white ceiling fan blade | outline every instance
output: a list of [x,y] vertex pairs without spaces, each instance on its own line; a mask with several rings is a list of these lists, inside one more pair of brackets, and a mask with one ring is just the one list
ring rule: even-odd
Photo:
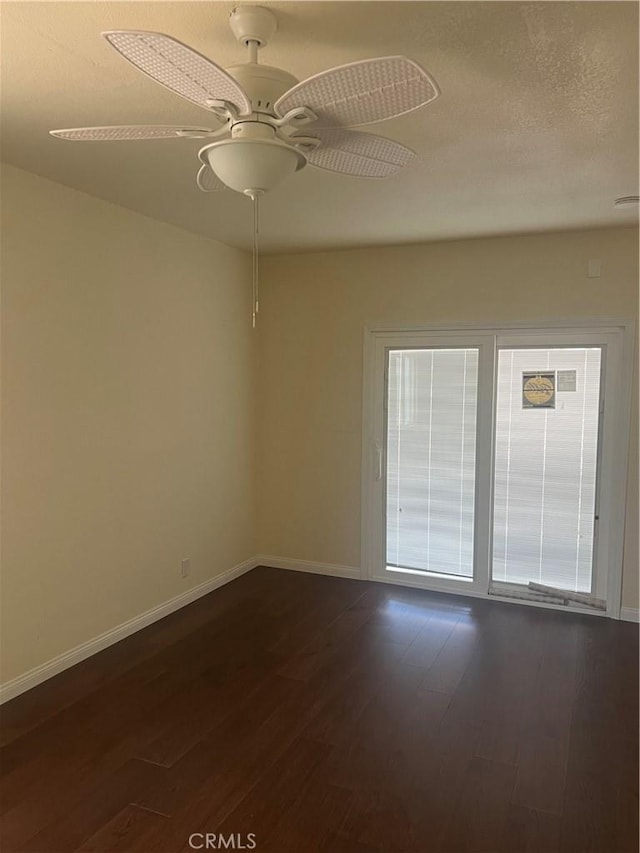
[[214,192],[226,189],[226,185],[221,181],[207,164],[203,164],[198,172],[196,180],[198,188],[205,192]]
[[227,71],[196,51],[173,38],[163,34],[153,32],[121,30],[101,33],[109,43],[127,60],[150,77],[175,93],[208,110],[210,100],[222,100],[232,103],[240,114],[249,114],[251,110],[250,100],[239,84]]
[[413,61],[401,56],[391,56],[369,59],[333,68],[315,75],[299,83],[279,98],[274,107],[276,113],[281,117],[293,108],[306,106],[318,115],[318,126],[341,126],[362,125],[377,122],[409,112],[434,100],[440,94],[437,85],[427,72]]
[[309,163],[322,169],[365,178],[383,178],[394,174],[404,166],[415,156],[415,152],[397,142],[372,134],[339,128],[315,129],[312,134],[322,141],[317,148],[305,154]]
[[158,125],[126,125],[124,126],[103,126],[63,129],[48,131],[52,136],[73,141],[105,141],[128,140],[144,140],[170,138],[202,138],[213,135],[217,132],[204,128]]

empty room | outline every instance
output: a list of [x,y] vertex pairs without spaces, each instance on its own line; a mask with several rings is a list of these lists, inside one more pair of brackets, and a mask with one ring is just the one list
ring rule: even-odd
[[1,1],[2,530],[0,700],[0,847],[4,853],[173,853],[222,850],[287,853],[635,853],[638,849],[639,508],[638,503],[638,2],[215,2],[211,0]]

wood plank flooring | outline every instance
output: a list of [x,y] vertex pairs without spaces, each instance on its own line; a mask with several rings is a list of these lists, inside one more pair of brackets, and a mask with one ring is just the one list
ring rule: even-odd
[[261,567],[4,705],[1,710],[2,853],[98,853],[185,853],[204,844],[204,833],[216,834],[209,849],[249,849],[273,853],[626,853],[638,851],[638,626],[612,620]]

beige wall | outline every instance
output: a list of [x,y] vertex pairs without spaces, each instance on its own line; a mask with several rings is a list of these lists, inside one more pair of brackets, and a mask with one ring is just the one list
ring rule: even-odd
[[[246,254],[155,221],[11,167],[4,168],[2,185],[3,383],[3,572],[2,576],[3,682],[12,678],[236,565],[254,554],[252,397],[253,341],[250,318],[250,260]],[[191,576],[181,579],[180,560],[191,557]]]
[[[7,166],[2,180],[3,400],[2,681],[8,681],[259,553],[353,566],[360,564],[360,500],[362,333],[364,325],[511,321],[637,315],[637,238],[633,230],[612,230],[264,258],[260,326],[254,336],[250,322],[250,258],[245,254]],[[632,443],[623,598],[625,606],[638,607],[637,443]],[[602,259],[602,278],[586,279],[587,258]],[[192,558],[191,576],[182,580],[179,569],[183,557]],[[254,412],[253,389],[258,380],[258,410]]]
[[[258,550],[263,554],[359,567],[360,561],[361,412],[363,327],[389,324],[496,323],[567,318],[630,317],[637,316],[638,244],[634,229],[616,229],[348,251],[268,257],[262,264],[261,325],[259,332],[259,479]],[[623,600],[625,606],[638,607],[637,449],[630,459],[633,471],[629,491]],[[602,276],[596,280],[585,277],[589,257],[602,259]]]

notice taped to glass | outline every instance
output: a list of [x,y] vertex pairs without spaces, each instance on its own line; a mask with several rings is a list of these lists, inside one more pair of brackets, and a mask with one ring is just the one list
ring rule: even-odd
[[532,409],[536,408],[555,409],[556,379],[555,371],[549,371],[541,372],[537,371],[526,372],[522,372],[522,405],[523,409]]
[[576,382],[577,370],[557,370],[557,392],[576,392]]

